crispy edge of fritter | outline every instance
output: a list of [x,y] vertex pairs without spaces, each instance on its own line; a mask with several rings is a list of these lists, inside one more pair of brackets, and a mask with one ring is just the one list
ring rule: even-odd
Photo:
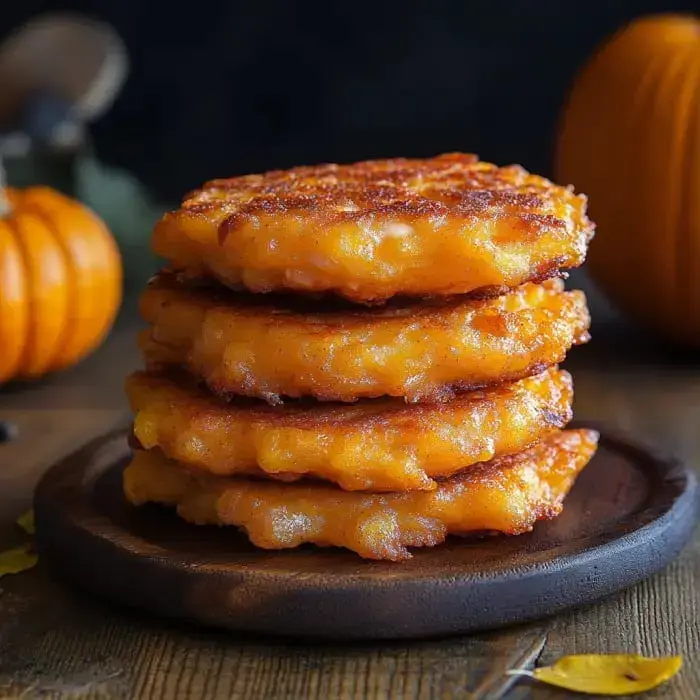
[[[393,304],[381,309],[359,309],[343,305],[340,312],[334,306],[309,306],[307,302],[288,307],[246,295],[186,285],[172,276],[154,278],[150,287],[142,296],[140,304],[141,315],[152,326],[139,335],[139,344],[149,369],[158,370],[181,365],[204,380],[211,391],[227,401],[237,394],[261,398],[272,404],[282,404],[285,398],[300,398],[308,395],[320,401],[339,401],[352,402],[362,398],[377,398],[391,392],[380,383],[376,387],[367,385],[362,390],[336,386],[344,382],[330,381],[309,391],[288,385],[268,389],[269,377],[252,373],[252,381],[245,385],[225,376],[216,377],[188,361],[189,351],[181,346],[155,339],[155,330],[159,324],[160,309],[167,305],[180,304],[183,309],[199,308],[204,319],[206,314],[223,311],[227,325],[234,324],[238,318],[258,324],[262,330],[270,324],[283,328],[292,335],[298,335],[299,341],[320,342],[325,333],[354,332],[361,334],[376,329],[383,320],[397,326],[397,334],[403,318],[407,328],[419,321],[425,334],[429,334],[431,328],[442,331],[449,327],[450,314],[484,310],[484,314],[502,313],[505,319],[506,311],[497,308],[527,293],[528,285],[510,291],[509,295],[492,300],[467,300],[460,298],[426,300],[419,304]],[[570,346],[586,343],[589,339],[590,317],[583,292],[565,289],[562,280],[551,280],[541,285],[548,296],[565,296],[567,303],[563,306],[561,319],[570,324],[572,336],[557,351],[538,357],[518,371],[502,372],[493,377],[460,379],[419,388],[406,386],[402,394],[409,403],[450,401],[459,392],[478,390],[516,381],[539,373],[563,360]],[[510,316],[537,312],[540,306],[527,306],[519,311],[507,311]]]
[[[445,154],[433,158],[368,161],[346,165],[328,164],[211,181],[186,196],[180,209],[167,213],[156,225],[151,245],[156,253],[190,274],[216,277],[220,283],[264,293],[285,290],[334,293],[358,303],[379,303],[400,293],[427,294],[474,293],[483,297],[529,281],[538,281],[582,264],[595,227],[586,215],[587,197],[516,166],[499,167],[468,154]],[[457,228],[456,238],[463,241],[464,232],[480,226],[485,232],[498,223],[493,241],[520,241],[535,252],[526,264],[524,255],[519,271],[507,272],[502,264],[495,263],[492,272],[480,281],[448,276],[432,277],[417,284],[403,271],[394,282],[384,283],[377,271],[388,261],[379,259],[374,272],[350,279],[319,264],[318,245],[306,251],[295,248],[297,254],[282,248],[286,238],[299,235],[299,220],[304,221],[304,234],[317,238],[340,241],[350,227],[362,231],[369,220],[392,238],[396,227],[420,227],[426,265],[437,265],[430,252],[435,236],[447,226]],[[280,238],[279,256],[259,255],[252,232],[259,230],[261,223],[270,236]],[[329,263],[339,254],[346,263],[361,254],[347,251],[328,254]],[[550,238],[552,250],[534,247],[546,236]]]
[[160,448],[166,456],[194,468],[220,475],[265,473],[272,479],[293,480],[311,476],[333,482],[348,490],[385,491],[429,490],[435,487],[434,477],[445,476],[480,461],[527,448],[550,432],[564,427],[571,419],[572,381],[568,372],[552,368],[538,376],[484,391],[459,394],[450,403],[408,405],[399,398],[364,400],[354,404],[334,404],[292,400],[281,407],[239,397],[229,404],[210,394],[186,373],[136,372],[127,379],[126,391],[134,414],[134,429],[143,449]]
[[429,547],[442,543],[449,534],[465,535],[485,531],[497,531],[513,535],[530,531],[536,521],[555,517],[561,512],[563,501],[578,475],[595,453],[598,437],[596,431],[580,429],[555,433],[522,453],[479,465],[447,480],[436,491],[393,494],[371,494],[343,491],[329,486],[316,484],[279,484],[242,478],[197,477],[155,451],[138,453],[123,475],[126,499],[134,505],[156,502],[177,507],[180,516],[196,524],[234,525],[244,530],[254,545],[265,549],[293,548],[308,542],[323,546],[342,546],[357,552],[361,557],[399,561],[411,558],[409,547]]

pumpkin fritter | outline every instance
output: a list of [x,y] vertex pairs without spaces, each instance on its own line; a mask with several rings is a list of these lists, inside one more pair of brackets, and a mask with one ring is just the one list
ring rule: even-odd
[[237,399],[227,404],[198,387],[189,376],[137,372],[127,380],[127,391],[134,414],[134,436],[144,449],[160,448],[166,456],[185,465],[220,475],[263,472],[272,477],[290,481],[307,474],[337,483],[345,490],[391,491],[429,490],[437,486],[433,478],[448,476],[473,464],[523,450],[553,430],[564,427],[571,419],[572,385],[569,373],[552,369],[540,375],[494,389],[460,394],[450,403],[407,406],[400,398],[380,399],[352,404],[320,404],[316,402],[288,402],[284,407],[273,407],[256,400]]
[[586,215],[586,198],[516,166],[498,167],[466,154],[448,154],[429,159],[400,159],[369,161],[346,165],[328,164],[211,181],[186,197],[180,209],[165,215],[155,228],[152,243],[153,251],[190,276],[211,276],[236,289],[244,287],[254,292],[285,291],[332,292],[357,302],[379,302],[397,294],[415,296],[473,293],[490,296],[528,281],[539,281],[582,264],[594,228]]
[[196,474],[167,459],[157,450],[137,452],[123,475],[126,498],[133,504],[156,502],[176,506],[180,517],[195,524],[234,525],[244,530],[253,544],[264,549],[290,548],[309,542],[317,545],[345,547],[368,559],[404,560],[411,557],[408,547],[433,546],[443,542],[448,534],[462,535],[495,531],[513,535],[530,531],[537,520],[553,518],[562,511],[562,503],[576,477],[596,451],[597,433],[587,430],[556,432],[526,451],[473,467],[443,482],[434,491],[381,494],[342,491],[329,485],[301,483],[285,484],[240,477],[227,478]]
[[174,275],[161,275],[151,282],[141,300],[141,313],[152,327],[141,334],[140,343],[149,369],[183,367],[204,380],[210,389],[220,396],[238,395],[262,398],[274,404],[286,397],[312,396],[323,401],[350,401],[387,395],[405,397],[409,402],[449,400],[457,390],[470,390],[520,379],[561,361],[572,344],[586,342],[589,317],[583,292],[564,290],[561,280],[525,285],[490,301],[458,297],[369,308],[327,303],[323,305],[291,297],[274,299],[182,284]]

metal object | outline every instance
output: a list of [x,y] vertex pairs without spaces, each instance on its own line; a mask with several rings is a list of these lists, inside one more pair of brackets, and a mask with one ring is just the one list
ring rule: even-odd
[[71,12],[38,16],[15,31],[0,47],[0,84],[4,85],[0,97],[0,156],[7,172],[8,183],[17,186],[45,183],[69,194],[74,194],[76,160],[89,145],[87,125],[104,114],[113,103],[125,82],[128,71],[127,51],[121,39],[110,25]]

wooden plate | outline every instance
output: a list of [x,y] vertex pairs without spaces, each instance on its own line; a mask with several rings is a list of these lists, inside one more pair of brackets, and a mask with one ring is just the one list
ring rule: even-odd
[[61,574],[103,597],[164,615],[241,631],[342,639],[413,638],[484,630],[545,616],[598,599],[637,582],[670,563],[690,538],[698,512],[697,479],[688,468],[652,455],[622,439],[603,434],[599,452],[580,477],[559,519],[539,525],[532,534],[512,538],[498,537],[485,540],[450,539],[440,547],[416,551],[413,560],[399,564],[364,561],[349,551],[308,547],[277,552],[257,550],[233,529],[199,528],[180,522],[172,512],[153,505],[135,510],[126,503],[121,492],[121,473],[129,454],[125,431],[98,439],[49,471],[37,488],[35,504],[39,553]]

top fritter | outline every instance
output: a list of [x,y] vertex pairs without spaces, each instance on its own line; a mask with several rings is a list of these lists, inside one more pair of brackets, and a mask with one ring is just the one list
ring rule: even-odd
[[472,293],[484,296],[501,293],[509,287],[554,276],[561,270],[581,265],[594,228],[586,215],[586,198],[516,166],[498,167],[466,154],[448,154],[429,159],[400,159],[369,161],[348,165],[320,165],[212,181],[187,197],[179,210],[165,215],[154,230],[153,250],[187,275],[212,276],[229,286],[259,292],[289,290],[309,292],[333,292],[357,302],[379,302],[395,295],[421,296]]

